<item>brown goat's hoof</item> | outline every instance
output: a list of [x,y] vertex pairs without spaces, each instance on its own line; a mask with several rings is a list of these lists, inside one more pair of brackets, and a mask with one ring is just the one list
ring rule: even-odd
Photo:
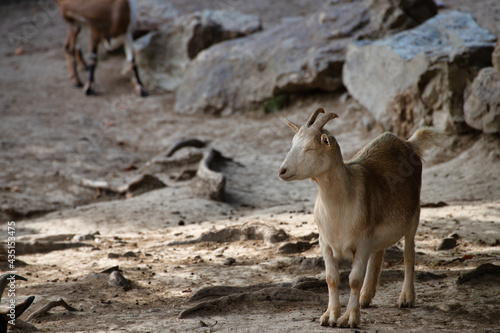
[[150,94],[143,88],[145,87],[140,86],[136,88],[136,92],[138,96],[142,97],[146,97]]
[[96,94],[94,90],[90,87],[85,89],[84,88],[84,92],[86,96],[88,96],[95,95]]

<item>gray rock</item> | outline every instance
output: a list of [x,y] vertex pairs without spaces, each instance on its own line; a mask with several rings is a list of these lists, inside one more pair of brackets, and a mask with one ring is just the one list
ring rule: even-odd
[[[281,23],[264,31],[239,39],[218,44],[200,53],[187,67],[186,72],[177,91],[175,108],[176,112],[191,114],[199,113],[228,114],[255,109],[265,101],[276,95],[316,90],[335,91],[342,86],[341,72],[345,57],[345,48],[351,39],[362,38],[378,38],[392,32],[401,30],[416,24],[418,19],[432,15],[432,10],[427,14],[416,9],[416,2],[436,5],[431,1],[419,1],[359,0],[357,1],[339,1],[326,5],[322,11],[305,17],[287,18]],[[410,13],[414,9],[415,19],[407,15],[403,4]]]
[[313,270],[318,269],[324,269],[324,261],[323,257],[316,257],[314,258],[306,258],[301,262],[300,266],[300,270],[305,271]]
[[146,86],[151,89],[157,87],[170,91],[175,90],[183,75],[186,66],[199,52],[212,45],[223,41],[248,35],[261,30],[261,22],[258,16],[243,14],[235,11],[215,10],[205,10],[167,20],[159,26],[158,30],[153,31],[137,40],[135,44],[137,62],[145,81]]
[[482,131],[486,133],[500,133],[500,72],[492,67],[488,67],[482,69],[474,80],[470,89],[470,93],[465,102],[464,107],[465,120],[468,125],[474,128]]
[[457,240],[454,238],[450,237],[447,237],[442,239],[436,248],[437,251],[453,249],[454,248],[457,246]]
[[363,41],[354,43],[349,46],[343,71],[343,80],[350,94],[368,109],[382,126],[401,135],[411,134],[418,126],[433,124],[457,132],[464,132],[467,128],[464,118],[463,107],[463,99],[464,91],[471,82],[478,68],[488,66],[496,37],[480,27],[471,14],[452,11],[435,17],[415,28],[375,41]]
[[108,281],[110,284],[118,287],[122,287],[125,291],[131,289],[131,285],[130,281],[123,276],[120,272],[115,270],[116,271],[111,272]]

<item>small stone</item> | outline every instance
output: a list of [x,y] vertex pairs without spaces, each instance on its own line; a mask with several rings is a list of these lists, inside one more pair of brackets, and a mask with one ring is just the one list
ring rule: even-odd
[[449,305],[445,303],[440,303],[442,304],[438,304],[437,303],[436,308],[444,312],[448,312],[451,311],[451,307]]
[[451,233],[450,236],[449,234],[447,238],[453,238],[457,240],[461,237],[457,234],[459,233],[453,232],[455,233]]
[[455,238],[447,237],[442,239],[436,248],[437,251],[443,250],[447,250],[455,248],[457,245],[457,241]]
[[223,264],[227,266],[231,266],[237,261],[233,258],[226,258]]
[[123,257],[137,257],[137,254],[132,251],[129,251],[125,253],[124,252]]
[[121,255],[114,253],[109,253],[108,256],[109,259],[113,259],[121,257],[119,256]]
[[130,289],[130,281],[125,278],[119,271],[113,271],[110,275],[108,280],[110,284],[120,287],[123,287],[125,291]]

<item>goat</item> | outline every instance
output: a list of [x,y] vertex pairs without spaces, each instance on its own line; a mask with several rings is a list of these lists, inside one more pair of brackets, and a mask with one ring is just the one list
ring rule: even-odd
[[[109,44],[112,39],[123,41],[125,48],[126,57],[134,74],[134,90],[138,95],[143,97],[148,95],[140,79],[134,56],[132,32],[134,30],[137,19],[137,5],[135,0],[56,0],[63,18],[68,24],[68,32],[65,47],[68,70],[73,84],[77,87],[83,86],[77,74],[77,65],[89,70],[89,79],[84,88],[85,95],[90,95],[95,93],[93,88],[94,78],[94,72],[97,65],[97,53],[99,45],[104,38]],[[77,46],[77,38],[83,26],[88,26],[90,31],[90,61],[89,65],[85,64],[80,50]]]
[[[314,220],[319,230],[319,243],[324,257],[329,297],[328,309],[320,318],[321,325],[356,328],[360,322],[360,307],[368,307],[376,291],[385,250],[405,236],[404,253],[405,273],[403,286],[398,303],[400,307],[412,307],[415,302],[414,279],[415,250],[414,237],[418,227],[420,211],[420,195],[422,168],[422,152],[440,142],[444,134],[432,128],[418,129],[407,142],[388,132],[380,135],[358,152],[350,161],[344,162],[337,140],[323,127],[329,120],[339,117],[333,112],[317,116],[325,112],[321,107],[312,114],[306,124],[301,127],[285,119],[286,123],[295,133],[292,146],[279,170],[279,177],[284,181],[310,179],[316,183],[319,190],[314,209]],[[349,277],[351,291],[346,312],[342,317],[338,288],[340,280],[338,265],[341,258],[352,259],[352,270]]]

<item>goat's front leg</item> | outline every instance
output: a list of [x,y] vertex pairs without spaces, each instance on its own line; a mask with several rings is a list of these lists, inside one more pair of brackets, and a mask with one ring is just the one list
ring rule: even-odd
[[349,327],[354,328],[358,326],[360,322],[360,292],[365,275],[368,260],[370,253],[366,253],[358,250],[353,258],[352,270],[349,276],[349,282],[351,290],[346,312],[337,321],[337,325],[340,327]]
[[148,96],[148,92],[145,89],[139,76],[137,65],[136,66],[133,46],[133,42],[132,35],[128,32],[125,39],[125,50],[127,59],[129,63],[134,76],[134,89],[137,95],[141,97],[145,97]]
[[334,258],[332,250],[330,246],[321,241],[321,236],[320,239],[320,245],[322,249],[323,254],[325,263],[326,275],[326,280],[328,287],[329,296],[329,300],[328,307],[325,313],[320,318],[321,325],[325,326],[329,325],[331,326],[335,326],[338,318],[340,317],[341,311],[338,288],[340,281],[340,275],[338,269],[338,260]]

